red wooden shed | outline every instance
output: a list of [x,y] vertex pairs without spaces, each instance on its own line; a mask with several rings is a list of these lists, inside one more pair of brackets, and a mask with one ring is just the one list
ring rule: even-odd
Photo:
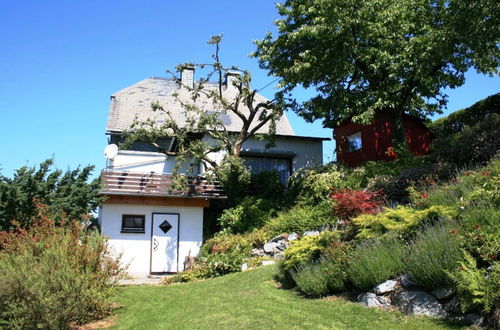
[[[342,163],[348,166],[353,167],[367,161],[386,160],[392,160],[397,156],[392,150],[393,145],[392,140],[392,123],[389,114],[385,112],[378,112],[370,125],[363,125],[347,121],[334,128],[335,133],[337,160]],[[428,153],[432,140],[432,135],[430,131],[424,124],[422,120],[409,115],[404,115],[403,120],[409,151],[415,155],[423,155]]]

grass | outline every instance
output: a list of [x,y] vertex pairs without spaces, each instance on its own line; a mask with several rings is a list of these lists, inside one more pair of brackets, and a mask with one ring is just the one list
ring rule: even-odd
[[160,286],[143,286],[123,287],[117,299],[123,307],[117,310],[117,319],[113,329],[287,329],[448,329],[453,327],[444,321],[420,317],[408,317],[396,311],[389,311],[367,308],[340,298],[308,299],[302,297],[293,291],[276,288],[276,283],[272,280],[275,268],[271,266],[240,273],[236,273],[205,281],[181,284],[166,287]]

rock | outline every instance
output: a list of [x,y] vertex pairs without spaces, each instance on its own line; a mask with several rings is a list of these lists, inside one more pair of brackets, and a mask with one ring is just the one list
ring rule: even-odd
[[438,289],[431,291],[431,294],[434,295],[435,298],[439,300],[446,299],[452,297],[455,293],[455,289],[453,288],[440,288],[442,289]]
[[447,313],[435,298],[430,294],[423,291],[402,291],[393,295],[393,303],[397,306],[404,312],[407,314],[416,315],[422,315],[440,318],[443,318],[447,316]]
[[307,231],[303,233],[303,237],[308,236],[316,236],[320,234],[320,232],[318,231]]
[[252,248],[251,256],[262,256],[266,255],[263,249],[259,249],[255,248],[253,250]]
[[388,280],[376,286],[373,290],[374,293],[378,295],[384,294],[390,292],[392,292],[395,288],[397,284],[397,282],[393,280]]
[[472,313],[471,313],[460,316],[451,318],[451,320],[461,325],[470,326],[480,326],[484,323],[484,319],[485,318],[480,315]]
[[247,263],[243,263],[241,266],[241,270],[242,272],[248,270],[248,264]]
[[461,314],[462,312],[460,308],[460,304],[458,298],[455,296],[449,301],[443,305],[443,307],[445,310],[445,311],[454,313]]
[[275,261],[273,260],[263,260],[261,264],[263,265],[261,266],[265,266],[275,264]]
[[264,243],[263,251],[267,253],[271,253],[275,252],[275,251],[280,244],[276,242],[269,242],[265,244]]
[[293,241],[299,239],[299,235],[297,233],[293,232],[290,235],[289,233],[288,240],[289,241]]
[[275,242],[286,241],[288,236],[287,234],[283,234],[279,235],[271,239],[269,242]]
[[380,297],[373,293],[365,293],[358,296],[358,301],[363,305],[369,307],[373,307],[386,308],[390,307],[390,302],[389,298],[385,297]]
[[406,288],[414,288],[418,286],[411,278],[410,275],[406,274],[405,274],[401,276],[400,281],[401,285]]
[[286,250],[287,246],[288,248],[288,243],[284,242],[278,242],[278,245],[276,247],[279,251],[283,251]]

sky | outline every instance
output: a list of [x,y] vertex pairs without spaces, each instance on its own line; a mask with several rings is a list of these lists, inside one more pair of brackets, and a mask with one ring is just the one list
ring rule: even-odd
[[[56,167],[65,170],[87,165],[95,165],[97,174],[106,164],[103,151],[107,143],[105,129],[110,97],[113,93],[150,76],[167,77],[165,70],[173,70],[177,64],[187,62],[211,62],[212,47],[206,44],[212,35],[223,34],[221,60],[226,65],[234,65],[250,70],[253,76],[253,88],[260,89],[275,80],[258,67],[257,60],[247,57],[255,48],[253,41],[264,37],[267,31],[276,31],[273,22],[279,17],[273,1],[264,0],[244,1],[183,1],[173,0],[167,1],[95,0],[77,1],[28,0],[24,1],[2,1],[0,5],[0,142],[0,174],[11,177],[15,169],[25,165],[32,166],[54,156]],[[450,91],[447,113],[466,107],[487,96],[500,91],[500,78],[483,76],[469,71],[464,86]],[[331,137],[331,130],[322,128],[321,122],[307,123],[295,114],[287,113],[297,135],[324,137]],[[324,162],[333,160],[333,142],[324,143]],[[312,96],[309,91],[298,91],[294,96],[300,101]],[[271,85],[260,92],[270,98],[275,91]]]

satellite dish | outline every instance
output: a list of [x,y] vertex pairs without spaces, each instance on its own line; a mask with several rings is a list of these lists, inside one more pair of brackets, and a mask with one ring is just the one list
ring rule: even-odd
[[114,158],[118,153],[118,146],[115,144],[110,144],[105,147],[104,152],[105,157],[110,160],[113,160]]

